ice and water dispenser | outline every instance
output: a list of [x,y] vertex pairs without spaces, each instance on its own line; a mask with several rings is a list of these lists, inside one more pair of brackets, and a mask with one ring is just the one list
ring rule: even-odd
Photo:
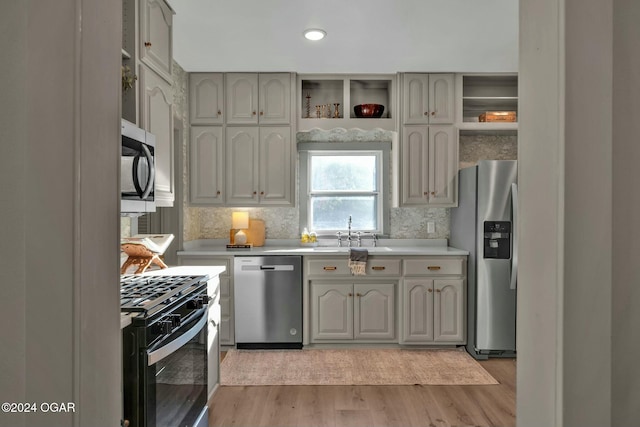
[[484,221],[484,259],[509,259],[511,251],[511,221]]

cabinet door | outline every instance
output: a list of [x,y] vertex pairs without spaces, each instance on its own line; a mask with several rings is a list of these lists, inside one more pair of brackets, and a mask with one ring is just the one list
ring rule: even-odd
[[172,61],[173,57],[172,48],[172,26],[173,12],[164,0],[140,0],[140,45],[139,49],[141,61],[147,65],[161,76],[168,82],[172,83]]
[[311,307],[312,341],[325,340],[349,340],[353,339],[353,284],[329,283],[311,283]]
[[141,108],[141,127],[155,136],[155,163],[156,169],[154,194],[157,207],[172,207],[175,193],[174,189],[173,128],[173,94],[170,86],[153,71],[141,64],[140,68]]
[[221,296],[220,301],[221,311],[220,334],[220,345],[235,345],[235,319],[234,312],[233,289],[233,285],[230,277],[220,278],[221,284]]
[[354,288],[355,299],[354,302],[354,339],[393,339],[395,335],[394,309],[395,305],[394,290],[394,284],[365,284],[355,283]]
[[259,202],[258,191],[258,184],[259,178],[258,174],[259,142],[258,138],[259,136],[258,127],[226,127],[226,164],[227,168],[226,179],[226,200],[228,205],[254,205]]
[[414,74],[406,73],[403,78],[403,120],[404,124],[429,124],[429,81],[428,74]]
[[228,73],[225,77],[226,82],[225,86],[226,112],[226,124],[258,124],[258,118],[257,112],[258,108],[258,75],[254,73]]
[[259,131],[260,139],[260,148],[259,152],[260,164],[260,177],[259,194],[260,204],[267,205],[291,205],[292,201],[291,197],[293,184],[292,179],[292,154],[291,131],[290,127],[261,127]]
[[428,343],[434,341],[434,314],[433,310],[434,298],[433,288],[434,286],[433,280],[427,279],[405,279],[402,288],[402,303],[403,311],[402,315],[401,342],[412,343]]
[[465,313],[464,284],[464,279],[455,280],[449,279],[447,280],[434,280],[434,340],[441,342],[463,342],[465,337],[464,330]]
[[428,127],[424,126],[407,126],[403,128],[402,139],[402,203],[405,205],[421,205],[427,203],[428,193],[428,182],[429,152]]
[[455,206],[457,198],[458,146],[456,138],[456,132],[452,126],[430,126],[429,129],[429,190],[428,201],[430,205],[439,206]]
[[259,75],[259,124],[289,124],[291,115],[291,76],[287,73],[268,73]]
[[207,364],[208,386],[208,397],[212,394],[218,386],[220,381],[219,369],[220,363],[220,336],[219,329],[221,317],[219,299],[219,295],[210,303],[208,311],[208,323],[207,348],[208,360]]
[[224,142],[221,126],[195,126],[191,128],[190,153],[190,201],[194,204],[222,204],[224,201]]
[[429,124],[450,124],[454,123],[454,116],[455,112],[454,103],[454,74],[429,74],[429,89],[428,93],[429,99]]
[[223,74],[219,73],[191,73],[190,76],[189,92],[190,96],[190,123],[200,125],[223,124],[223,95],[224,91],[223,82]]

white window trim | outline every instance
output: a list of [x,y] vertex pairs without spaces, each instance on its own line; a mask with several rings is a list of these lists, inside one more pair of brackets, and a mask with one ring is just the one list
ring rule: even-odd
[[[379,230],[366,230],[384,236],[389,234],[390,184],[391,142],[326,143],[306,143],[298,143],[300,174],[299,198],[300,208],[300,231],[310,226],[310,205],[309,188],[310,182],[309,153],[316,154],[320,153],[333,154],[344,152],[349,152],[361,154],[374,154],[379,155],[378,191],[379,195],[377,209]],[[334,236],[337,231],[347,232],[347,218],[343,229],[318,231],[320,237],[325,236]],[[365,192],[353,191],[350,195],[370,195],[372,192]],[[337,192],[328,191],[327,194],[336,194]],[[352,232],[364,230],[352,229]]]

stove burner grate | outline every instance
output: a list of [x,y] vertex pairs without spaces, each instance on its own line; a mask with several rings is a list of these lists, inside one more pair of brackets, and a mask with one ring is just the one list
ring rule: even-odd
[[121,311],[126,312],[145,312],[161,304],[169,303],[179,298],[187,291],[202,282],[205,276],[151,276],[129,275],[121,275]]

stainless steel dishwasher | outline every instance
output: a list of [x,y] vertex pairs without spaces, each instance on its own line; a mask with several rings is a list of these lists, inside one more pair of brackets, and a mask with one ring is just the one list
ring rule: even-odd
[[257,349],[274,348],[297,349],[302,348],[302,277],[300,256],[266,256],[252,257],[236,256],[234,260],[234,296],[236,345],[238,349]]

